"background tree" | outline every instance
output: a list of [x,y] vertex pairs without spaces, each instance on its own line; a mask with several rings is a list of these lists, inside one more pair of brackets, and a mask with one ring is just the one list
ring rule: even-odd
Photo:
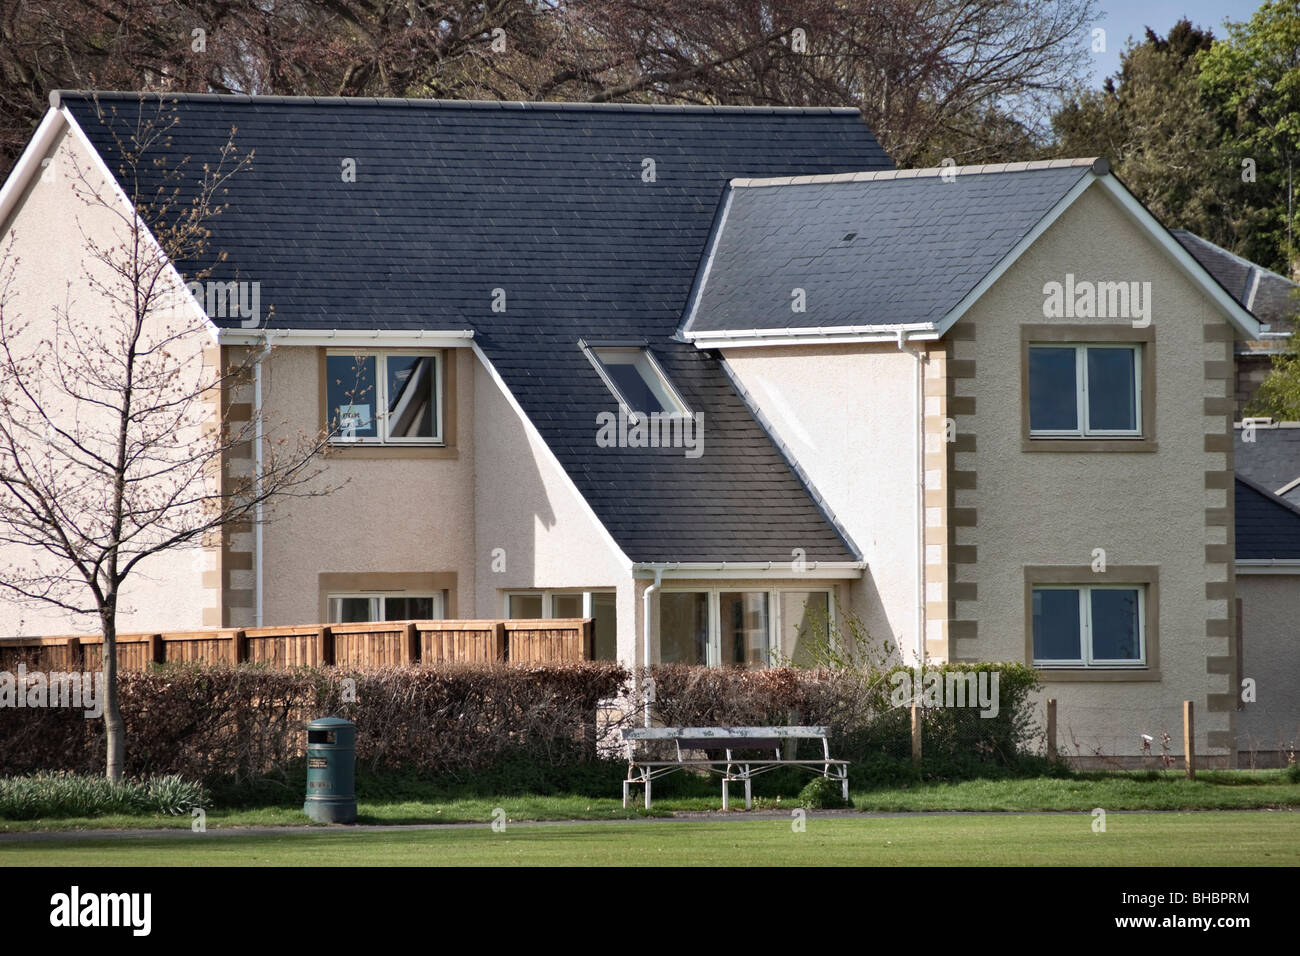
[[961,162],[1019,158],[1046,133],[1047,104],[1072,87],[1088,56],[1089,28],[1097,16],[1094,0],[666,0],[443,0],[296,0],[256,5],[233,0],[49,0],[39,5],[11,0],[0,12],[0,145],[11,163],[44,111],[51,88],[80,88],[236,93],[727,104],[856,106],[898,164],[933,163],[949,155]]
[[[12,599],[98,620],[103,636],[107,776],[122,779],[126,743],[117,695],[116,639],[126,584],[168,554],[200,547],[207,536],[257,517],[258,506],[286,495],[324,494],[313,459],[324,449],[328,434],[277,435],[263,423],[257,408],[248,421],[231,422],[224,397],[248,379],[254,357],[216,362],[207,321],[174,276],[171,263],[217,262],[206,223],[220,213],[224,185],[252,160],[237,153],[231,136],[214,167],[166,170],[161,185],[145,196],[141,173],[156,175],[160,151],[176,122],[159,99],[157,113],[142,103],[139,122],[119,142],[121,183],[130,203],[125,209],[113,185],[71,159],[65,174],[87,213],[82,221],[84,275],[69,283],[65,299],[47,314],[23,315],[23,300],[15,295],[13,238],[0,263],[0,508],[0,551],[8,562],[0,571],[0,591]],[[259,475],[236,475],[223,466],[233,453],[258,439],[265,438]],[[210,273],[200,268],[186,278],[202,283]],[[112,222],[111,232],[91,223]]]

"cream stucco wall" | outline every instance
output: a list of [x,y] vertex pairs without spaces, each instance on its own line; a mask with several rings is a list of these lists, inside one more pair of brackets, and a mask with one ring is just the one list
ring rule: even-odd
[[[447,350],[443,361],[456,364],[455,457],[430,457],[417,450],[399,452],[402,457],[380,457],[367,448],[337,448],[324,458],[316,489],[332,489],[327,496],[283,499],[268,509],[264,533],[264,624],[281,625],[315,622],[320,616],[320,575],[456,573],[456,585],[449,597],[449,611],[461,617],[475,617],[474,555],[476,417],[474,401],[476,360],[468,348]],[[263,387],[267,427],[287,437],[314,431],[321,425],[321,350],[312,347],[280,346],[265,363]],[[252,588],[254,571],[235,573],[232,586]]]
[[1243,647],[1241,676],[1255,681],[1256,701],[1244,703],[1237,715],[1237,748],[1243,754],[1242,765],[1249,765],[1252,754],[1286,755],[1300,749],[1300,635],[1296,623],[1300,618],[1300,575],[1237,574],[1237,591],[1242,607]]
[[[953,458],[956,471],[978,474],[975,486],[956,490],[954,506],[971,510],[972,526],[955,528],[954,545],[975,550],[956,575],[970,599],[956,601],[955,619],[965,622],[953,649],[956,659],[1026,661],[1025,565],[1088,566],[1099,547],[1110,566],[1159,566],[1159,681],[1063,681],[1048,683],[1042,696],[1058,698],[1060,748],[1081,755],[1138,753],[1141,734],[1170,733],[1181,751],[1181,701],[1191,698],[1197,706],[1197,740],[1202,753],[1213,739],[1222,755],[1231,717],[1220,696],[1231,690],[1227,673],[1208,673],[1207,658],[1229,656],[1230,566],[1219,560],[1231,545],[1229,520],[1212,527],[1206,509],[1231,509],[1231,483],[1220,476],[1232,468],[1230,437],[1224,446],[1225,415],[1208,413],[1207,396],[1230,396],[1231,381],[1207,381],[1207,363],[1230,361],[1229,342],[1215,339],[1225,322],[1219,310],[1116,205],[1094,184],[957,323],[969,327],[974,339],[954,342],[953,364],[973,363],[971,376],[954,381],[958,442]],[[1043,317],[1044,283],[1063,280],[1068,272],[1081,279],[1151,281],[1156,352],[1156,453],[1022,452],[1020,325],[1103,322],[1095,319],[1051,319]]]
[[[112,322],[112,302],[91,287],[91,279],[110,287],[121,287],[105,263],[96,260],[85,246],[88,236],[118,262],[120,244],[128,238],[120,209],[106,209],[76,195],[76,189],[108,199],[112,195],[103,177],[94,171],[92,155],[81,141],[65,133],[53,142],[41,172],[34,177],[4,225],[3,263],[12,280],[4,308],[7,321],[32,323],[25,335],[44,336],[53,331],[55,309],[66,309],[80,322],[103,312],[105,328]],[[170,552],[142,562],[123,588],[118,623],[120,632],[200,627],[205,608],[215,599],[215,590],[204,586],[204,573],[215,570],[215,552],[197,548]],[[10,596],[0,592],[0,636],[98,632],[97,618],[73,618],[65,611],[47,607],[18,605]],[[191,374],[201,367],[207,339],[203,335],[181,338],[171,348],[181,374]],[[0,575],[12,562],[29,563],[34,557],[29,550],[10,548],[0,550]],[[145,331],[146,340],[174,318],[165,308],[152,315]],[[75,411],[82,426],[93,420],[94,410],[83,404]],[[46,401],[53,401],[57,388],[47,390]]]
[[918,554],[918,444],[919,439],[917,357],[892,345],[849,345],[735,348],[725,351],[726,361],[835,516],[861,550],[870,570],[845,596],[875,639],[888,639],[911,653],[916,646]]
[[619,658],[629,660],[635,622],[629,561],[612,542],[538,435],[527,427],[499,384],[482,364],[476,362],[473,391],[477,456],[472,494],[477,503],[473,531],[476,546],[470,559],[476,584],[475,601],[481,617],[502,617],[505,613],[505,593],[511,589],[616,590]]

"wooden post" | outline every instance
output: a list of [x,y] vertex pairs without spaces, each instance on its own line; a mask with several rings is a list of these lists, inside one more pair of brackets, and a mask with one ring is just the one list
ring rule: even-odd
[[1184,745],[1186,772],[1188,779],[1195,779],[1195,739],[1193,701],[1185,700],[1183,705],[1184,721]]
[[1049,760],[1055,761],[1058,755],[1057,748],[1057,700],[1050,697],[1047,701],[1047,723],[1046,736],[1047,756]]
[[241,629],[236,629],[231,635],[230,658],[232,665],[237,665],[243,662],[247,659],[247,637],[245,631]]
[[318,658],[321,666],[334,664],[334,644],[332,630],[328,627],[322,626],[318,633]]
[[922,751],[922,727],[920,706],[914,703],[911,708],[912,754],[912,765],[916,768],[921,767]]
[[149,648],[149,660],[154,663],[161,664],[165,662],[165,648],[161,634],[152,634],[148,636]]
[[68,666],[68,671],[85,671],[84,660],[81,646],[80,639],[76,637],[69,637],[66,642]]
[[408,622],[405,627],[402,659],[404,664],[410,665],[415,663],[420,659],[419,637],[418,628],[414,622]]

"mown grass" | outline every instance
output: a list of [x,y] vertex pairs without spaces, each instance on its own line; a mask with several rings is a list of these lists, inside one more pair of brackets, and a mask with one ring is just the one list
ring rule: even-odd
[[[1203,771],[1191,782],[1178,772],[1086,773],[1066,777],[959,781],[954,783],[914,783],[877,789],[854,789],[852,796],[856,810],[874,812],[942,811],[1089,811],[1098,807],[1111,811],[1269,809],[1300,808],[1300,786],[1289,781],[1286,771]],[[365,781],[358,791],[358,823],[390,825],[487,822],[499,807],[512,821],[599,820],[629,820],[648,815],[668,816],[676,812],[721,810],[718,783],[706,779],[684,780],[656,789],[652,810],[647,813],[637,800],[625,810],[618,796],[592,796],[588,793],[510,794],[483,793],[477,784],[435,788],[412,777]],[[259,805],[207,810],[205,823],[207,827],[302,826],[310,823],[301,810],[301,797],[287,792],[264,798]],[[192,828],[190,815],[115,815],[0,821],[0,832],[58,829]],[[756,810],[788,810],[797,804],[797,789],[786,794],[760,796],[754,801]],[[733,809],[744,805],[733,787]],[[616,783],[605,792],[621,793]]]
[[682,865],[1023,866],[1300,866],[1300,813],[1215,813],[1185,814],[1108,814],[1105,832],[1094,832],[1092,814],[874,817],[808,817],[801,833],[787,820],[685,821],[511,827],[495,833],[489,826],[396,831],[302,830],[273,835],[205,835],[120,839],[52,839],[0,843],[0,866],[361,866]]

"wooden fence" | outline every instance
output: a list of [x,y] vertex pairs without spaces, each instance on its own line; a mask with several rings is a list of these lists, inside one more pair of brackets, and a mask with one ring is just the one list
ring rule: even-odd
[[[117,660],[121,669],[145,669],[150,663],[191,662],[264,663],[280,667],[340,665],[356,669],[419,663],[487,662],[548,663],[593,659],[593,619],[552,619],[548,620],[431,620],[253,628],[118,635]],[[103,637],[95,635],[69,636],[0,639],[0,671],[14,671],[20,662],[30,669],[57,671],[102,670]]]

